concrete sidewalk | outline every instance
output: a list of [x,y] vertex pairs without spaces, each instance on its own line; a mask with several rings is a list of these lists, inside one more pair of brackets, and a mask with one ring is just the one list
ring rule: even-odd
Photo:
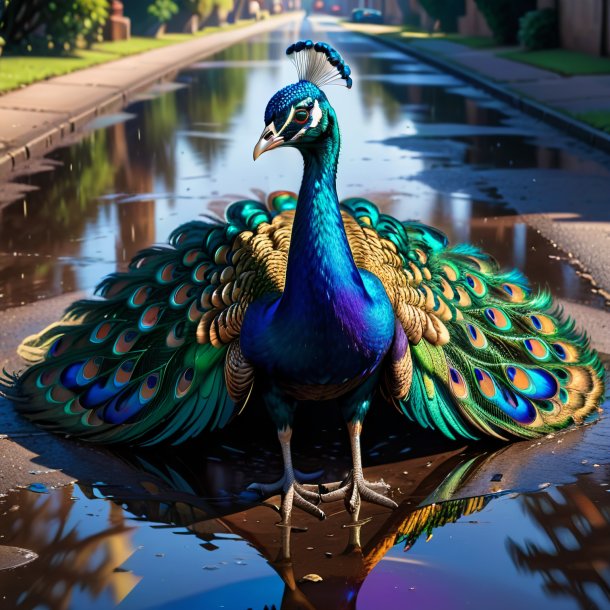
[[389,45],[404,51],[433,66],[480,87],[506,102],[569,133],[602,150],[610,153],[610,134],[594,128],[569,114],[601,110],[610,110],[610,75],[562,76],[553,72],[498,56],[502,49],[474,49],[458,43],[440,39],[402,39],[398,35],[401,28],[384,26],[343,24],[350,30],[372,36]]
[[409,43],[421,52],[434,54],[457,64],[470,72],[474,71],[496,83],[503,84],[512,91],[560,111],[571,113],[577,113],[595,110],[610,110],[610,75],[591,75],[561,76],[553,72],[498,56],[498,49],[488,50],[473,49],[460,44],[441,40],[423,40]]
[[135,55],[40,82],[10,93],[0,96],[0,178],[6,178],[28,160],[45,154],[60,144],[63,139],[82,128],[88,122],[100,114],[117,111],[128,103],[133,96],[155,83],[173,76],[176,72],[200,59],[230,46],[242,40],[302,20],[303,13],[296,12],[261,21],[251,25],[212,34],[181,43]]

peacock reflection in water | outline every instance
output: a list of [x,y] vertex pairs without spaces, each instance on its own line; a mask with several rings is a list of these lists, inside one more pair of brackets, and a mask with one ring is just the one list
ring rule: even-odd
[[[284,610],[371,609],[369,580],[400,550],[400,561],[407,564],[400,579],[407,584],[409,570],[421,564],[421,545],[431,549],[445,528],[473,527],[471,550],[466,552],[475,570],[490,559],[472,549],[486,549],[486,526],[467,524],[494,521],[494,504],[510,502],[512,514],[532,522],[538,535],[536,543],[517,537],[501,520],[494,526],[505,532],[505,545],[517,571],[533,572],[548,599],[574,598],[578,605],[558,607],[603,608],[610,598],[608,574],[610,510],[602,480],[607,479],[607,469],[579,476],[574,484],[522,494],[492,493],[470,496],[473,482],[480,488],[500,466],[503,451],[466,454],[460,449],[425,455],[366,470],[369,477],[385,472],[394,486],[400,480],[401,501],[398,510],[381,509],[364,520],[345,512],[333,513],[322,524],[303,513],[296,528],[277,528],[277,506],[246,503],[235,495],[227,502],[220,490],[233,487],[231,461],[226,460],[225,479],[217,473],[214,482],[203,480],[188,466],[193,454],[125,453],[120,457],[139,483],[124,487],[96,483],[65,487],[44,495],[19,490],[0,500],[0,523],[4,544],[33,549],[40,558],[14,572],[0,572],[0,585],[7,607],[23,610],[43,607],[58,610],[88,606],[111,607],[125,601],[128,607],[142,607],[132,595],[140,589],[150,591],[147,599],[154,599],[166,585],[154,575],[168,572],[158,540],[159,528],[168,527],[171,534],[187,534],[201,541],[187,561],[195,565],[205,586],[197,599],[176,591],[173,607],[190,607],[197,602],[208,608],[215,586],[214,572],[206,569],[221,565],[215,557],[226,544],[246,541],[275,573],[274,583],[262,581],[252,599],[239,593],[240,586],[222,596],[226,608],[275,608]],[[438,582],[440,568],[428,565],[429,582]],[[467,599],[485,600],[485,593],[468,588]],[[159,567],[133,560],[146,552]],[[453,591],[454,607],[462,607],[459,592]],[[570,543],[566,543],[565,528],[574,534]],[[83,513],[89,511],[99,519],[83,519]],[[514,579],[515,575],[504,573],[503,578]]]

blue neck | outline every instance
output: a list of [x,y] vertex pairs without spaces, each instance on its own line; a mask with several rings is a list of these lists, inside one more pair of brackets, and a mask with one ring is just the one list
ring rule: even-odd
[[317,319],[329,316],[335,318],[349,316],[350,310],[357,308],[357,303],[366,293],[360,274],[354,263],[341,216],[336,190],[336,174],[340,144],[339,130],[335,118],[329,135],[321,144],[301,149],[304,160],[304,173],[298,199],[289,252],[285,287],[280,306],[305,315],[315,312]]

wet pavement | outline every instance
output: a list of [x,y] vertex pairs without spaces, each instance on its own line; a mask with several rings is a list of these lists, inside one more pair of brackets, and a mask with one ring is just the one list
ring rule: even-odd
[[[36,468],[23,472],[18,482],[31,489],[15,489],[0,499],[0,544],[34,551],[39,557],[14,571],[0,572],[0,607],[13,608],[247,608],[354,608],[368,610],[406,607],[449,610],[473,607],[601,609],[610,607],[610,478],[607,418],[544,440],[503,445],[449,443],[409,426],[385,404],[374,405],[364,428],[364,461],[369,479],[381,476],[391,484],[399,509],[393,513],[364,504],[359,522],[351,523],[340,503],[328,506],[329,518],[322,525],[306,515],[295,515],[295,532],[276,528],[275,498],[266,506],[242,491],[253,480],[278,478],[282,466],[272,425],[260,405],[253,404],[228,430],[178,451],[121,453],[97,450],[88,470],[69,460],[71,442],[61,442],[66,458],[52,460],[26,426],[21,445],[39,454]],[[276,90],[296,78],[283,49],[301,34],[290,28],[235,46],[179,74],[175,83],[160,85],[116,115],[101,117],[70,147],[56,150],[32,173],[2,191],[0,214],[0,306],[29,332],[36,319],[19,320],[20,306],[37,303],[52,313],[75,291],[90,291],[103,275],[123,268],[138,249],[164,240],[178,224],[202,214],[219,215],[230,201],[281,189],[298,190],[302,165],[297,151],[278,151],[252,163],[251,151],[261,132],[265,103]],[[315,21],[315,37],[327,37],[340,50],[354,71],[354,90],[330,86],[327,93],[339,116],[343,141],[337,188],[341,197],[366,196],[400,219],[415,218],[443,229],[453,241],[471,241],[493,254],[503,265],[521,267],[533,282],[603,318],[608,315],[604,297],[578,270],[570,253],[558,249],[527,224],[514,210],[568,214],[585,198],[594,223],[609,220],[601,202],[610,190],[610,159],[459,81],[375,42]],[[316,413],[303,412],[295,425],[295,464],[323,481],[340,479],[350,466],[347,438],[338,416],[320,430]],[[54,488],[56,467],[76,483]]]

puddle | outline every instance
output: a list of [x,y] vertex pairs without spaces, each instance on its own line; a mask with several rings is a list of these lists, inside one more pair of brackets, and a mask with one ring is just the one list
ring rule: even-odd
[[499,610],[515,608],[607,608],[610,604],[610,502],[605,476],[591,475],[581,476],[574,485],[555,487],[541,492],[494,499],[486,503],[472,500],[473,512],[462,516],[454,523],[432,530],[433,537],[427,542],[421,537],[405,554],[403,545],[394,546],[368,577],[361,589],[357,606],[361,610],[375,609],[375,603],[382,595],[384,610],[396,610],[408,607],[424,607],[431,610],[492,606]]
[[[365,504],[355,524],[340,502],[324,505],[329,518],[322,522],[296,511],[292,533],[277,527],[278,513],[239,492],[253,478],[274,476],[282,467],[275,459],[264,460],[272,448],[273,435],[264,435],[259,442],[248,437],[252,419],[230,433],[231,445],[219,438],[211,444],[212,461],[202,460],[199,448],[109,455],[106,480],[70,485],[41,494],[26,490],[13,491],[0,500],[0,529],[3,545],[25,547],[38,556],[27,565],[0,573],[4,608],[50,607],[68,610],[84,608],[175,609],[199,607],[208,609],[285,608],[377,610],[381,598],[387,610],[405,608],[405,604],[437,610],[482,607],[494,598],[494,607],[507,609],[521,603],[524,607],[603,608],[610,602],[610,466],[599,462],[608,452],[601,440],[607,434],[608,420],[529,443],[466,448],[436,444],[432,436],[386,435],[370,415],[364,447],[368,479],[383,475],[400,507],[393,512]],[[330,457],[344,460],[344,430],[316,434],[324,442],[319,451],[304,453],[304,440],[316,437],[306,424],[298,432],[294,463],[325,467],[324,480],[335,474]],[[113,485],[111,473],[119,468],[132,471],[132,485]]]

